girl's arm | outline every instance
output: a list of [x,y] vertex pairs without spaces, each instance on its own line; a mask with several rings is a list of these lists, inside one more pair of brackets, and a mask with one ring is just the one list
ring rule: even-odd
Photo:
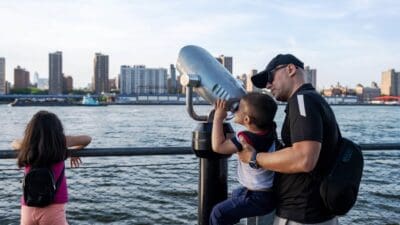
[[226,139],[224,134],[223,131],[223,121],[225,118],[227,114],[225,110],[225,108],[226,102],[222,100],[217,100],[215,104],[215,110],[213,123],[212,134],[212,147],[213,151],[222,154],[232,154],[237,152],[237,149],[230,139]]
[[77,149],[81,149],[85,147],[90,143],[92,139],[90,136],[86,135],[78,135],[76,136],[66,136],[66,144],[67,148]]
[[13,140],[11,144],[11,148],[15,150],[19,150],[21,147],[21,142],[23,142],[19,139],[15,139],[17,140]]
[[[77,150],[81,149],[87,146],[91,141],[91,137],[87,135],[79,135],[77,136],[66,136],[66,142],[67,148],[69,148]],[[81,157],[70,157],[70,162],[71,168],[75,168],[79,167],[82,162],[80,158]]]

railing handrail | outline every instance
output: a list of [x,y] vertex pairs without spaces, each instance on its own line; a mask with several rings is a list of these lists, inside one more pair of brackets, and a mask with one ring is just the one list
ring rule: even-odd
[[361,143],[360,146],[363,151],[374,150],[400,150],[400,143],[371,143],[365,144],[367,143]]
[[[135,147],[129,148],[128,146],[124,148],[87,148],[79,150],[69,150],[71,156],[88,157],[97,157],[118,156],[134,156],[157,155],[176,155],[193,154],[191,147]],[[0,159],[6,159],[15,158],[18,152],[14,150],[0,150]]]
[[[120,147],[122,148],[116,147],[114,148],[88,148],[80,150],[69,150],[72,156],[87,157],[96,157],[119,156],[128,156],[163,155],[176,155],[193,154],[192,147]],[[400,143],[386,143],[384,144],[373,143],[369,144],[359,144],[363,151],[386,150],[400,150]],[[0,150],[0,159],[6,159],[15,158],[17,151],[13,150]]]

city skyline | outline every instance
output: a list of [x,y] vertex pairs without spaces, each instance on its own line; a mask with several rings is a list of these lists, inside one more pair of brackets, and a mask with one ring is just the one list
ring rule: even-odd
[[330,3],[315,1],[300,2],[262,1],[235,1],[227,3],[217,3],[209,1],[193,2],[171,1],[154,1],[144,4],[138,4],[134,1],[75,1],[71,2],[63,1],[4,1],[0,2],[0,24],[6,34],[0,42],[0,57],[6,58],[6,80],[13,82],[13,70],[18,64],[32,73],[37,72],[43,77],[48,77],[48,53],[58,51],[63,51],[63,73],[72,75],[75,87],[86,87],[94,73],[92,61],[94,52],[102,52],[110,56],[109,78],[118,76],[120,66],[142,64],[147,66],[168,68],[170,64],[175,64],[180,49],[187,44],[199,45],[216,57],[222,54],[233,57],[233,73],[235,77],[253,69],[262,70],[271,58],[280,53],[292,53],[301,59],[307,65],[318,70],[317,88],[321,88],[340,83],[347,86],[354,86],[359,83],[368,86],[374,81],[380,84],[381,72],[394,68],[397,72],[400,68],[400,52],[399,31],[395,29],[400,18],[400,3],[393,1],[369,1],[355,0]]

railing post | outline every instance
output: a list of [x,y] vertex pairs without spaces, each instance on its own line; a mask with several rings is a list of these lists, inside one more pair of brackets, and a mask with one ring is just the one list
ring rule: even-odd
[[[209,225],[209,218],[213,207],[218,203],[226,199],[227,197],[227,158],[230,155],[223,155],[213,152],[211,146],[211,139],[212,123],[207,122],[203,123],[200,123],[193,132],[192,147],[193,151],[200,159],[198,195],[199,199],[198,206],[198,225]],[[233,130],[230,124],[224,124],[224,132],[226,135],[233,134]]]
[[198,189],[199,194],[198,195],[199,200],[198,205],[198,225],[208,225],[211,212],[214,206],[227,198],[227,158],[218,159],[204,158],[200,158],[199,184]]

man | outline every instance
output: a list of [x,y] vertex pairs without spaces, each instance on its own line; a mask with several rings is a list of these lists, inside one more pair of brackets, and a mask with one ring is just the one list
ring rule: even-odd
[[276,214],[273,225],[294,225],[305,224],[334,225],[338,224],[337,217],[329,212],[324,205],[319,193],[321,177],[327,174],[334,160],[336,147],[338,143],[338,132],[337,123],[333,112],[328,104],[315,90],[312,85],[304,82],[304,64],[294,56],[289,54],[284,55],[279,54],[269,62],[265,70],[252,77],[252,83],[259,88],[267,88],[278,101],[288,102],[285,111],[286,115],[281,132],[281,136],[285,147],[279,151],[268,153],[257,153],[245,140],[241,140],[245,151],[239,152],[240,160],[277,172],[274,185],[278,199]]

